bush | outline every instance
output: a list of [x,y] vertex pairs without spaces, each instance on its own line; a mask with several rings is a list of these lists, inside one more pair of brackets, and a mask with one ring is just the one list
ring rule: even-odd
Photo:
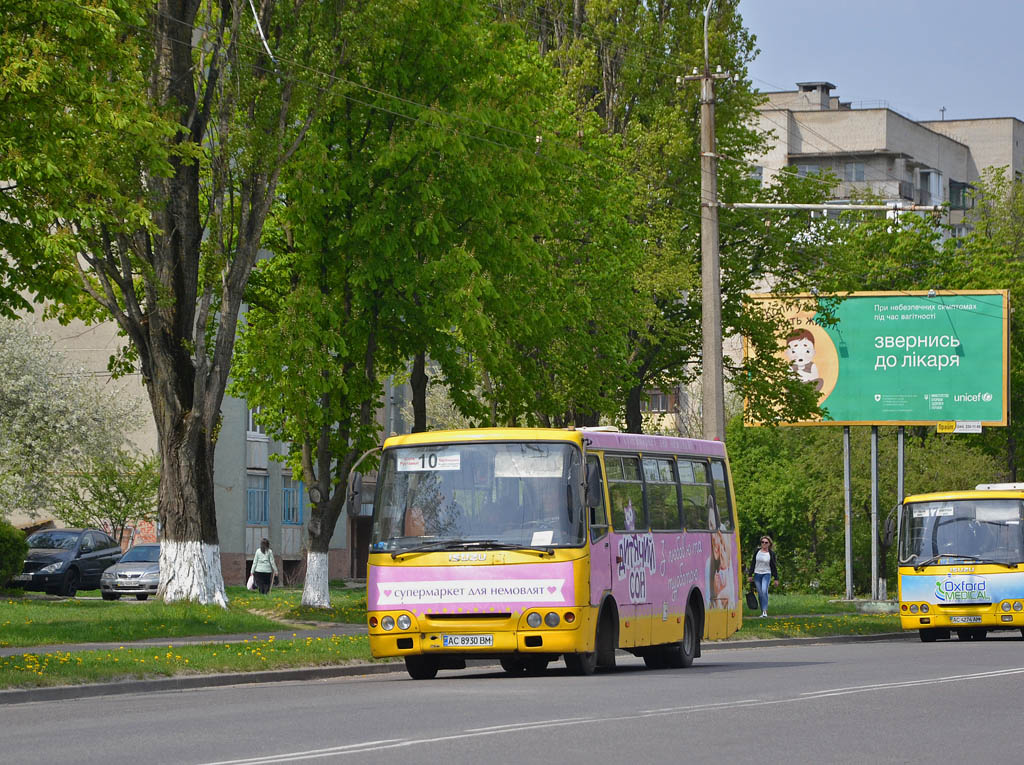
[[4,520],[0,518],[0,587],[5,586],[13,576],[22,572],[28,547],[24,533]]

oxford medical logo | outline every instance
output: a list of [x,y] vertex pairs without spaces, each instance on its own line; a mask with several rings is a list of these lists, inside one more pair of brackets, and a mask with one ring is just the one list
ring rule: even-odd
[[943,579],[936,580],[935,597],[939,602],[949,604],[991,602],[985,578],[978,576],[954,576],[950,575]]

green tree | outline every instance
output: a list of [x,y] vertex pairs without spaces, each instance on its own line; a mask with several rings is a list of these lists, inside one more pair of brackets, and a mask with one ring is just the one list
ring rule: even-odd
[[[800,588],[817,586],[830,594],[842,593],[845,586],[845,518],[842,433],[839,427],[744,427],[740,418],[731,420],[729,430],[730,457],[744,551],[754,550],[759,534],[770,534],[775,541],[784,582]],[[1000,481],[1004,476],[999,462],[962,436],[938,435],[927,428],[909,428],[905,442],[905,494],[970,489],[979,483]],[[854,583],[857,592],[871,592],[871,506],[870,427],[851,428],[851,524]],[[897,499],[896,427],[882,427],[879,432],[879,526],[881,530]],[[880,548],[879,573],[884,579],[895,575],[895,556],[887,554]]]
[[519,312],[551,274],[542,241],[547,207],[537,202],[545,193],[543,136],[554,134],[548,127],[550,84],[557,81],[508,27],[488,22],[479,3],[428,1],[367,7],[377,21],[351,50],[365,94],[342,92],[324,111],[282,184],[283,200],[269,243],[275,255],[261,263],[248,292],[250,305],[235,367],[236,389],[257,406],[269,434],[292,445],[289,463],[311,489],[306,585],[302,599],[307,605],[328,606],[326,554],[347,496],[348,472],[363,451],[375,444],[379,427],[374,419],[384,375],[402,370],[406,359],[417,359],[421,372],[413,370],[414,386],[425,389],[426,356],[438,365],[459,409],[483,416],[484,408],[471,397],[480,369],[498,358],[511,365],[510,343],[488,331],[511,320],[511,307],[500,317],[492,306],[504,302]]
[[69,481],[61,486],[53,500],[55,515],[69,527],[91,527],[105,529],[118,543],[123,543],[125,533],[140,524],[155,521],[160,476],[159,463],[155,455],[141,455],[122,448],[112,454],[95,457],[79,468]]
[[[967,214],[967,221],[973,228],[958,242],[956,265],[936,279],[935,286],[950,289],[1009,289],[1011,308],[1015,297],[1024,294],[1024,270],[1020,267],[1024,252],[1024,181],[1011,175],[1007,168],[986,168],[972,195],[974,207]],[[1024,436],[1024,423],[1018,415],[1024,406],[1024,316],[1020,311],[1011,310],[1009,320],[1010,355],[1009,366],[1010,426],[1005,429],[991,429],[980,439],[988,452],[1004,459],[1011,480],[1018,480],[1018,446]]]
[[[255,6],[242,0],[149,3],[142,0],[93,0],[81,7],[58,0],[15,4],[3,13],[5,58],[0,95],[19,108],[18,120],[6,120],[0,130],[4,161],[0,176],[14,180],[4,188],[3,241],[21,281],[38,293],[59,298],[68,312],[114,317],[132,345],[120,364],[139,364],[154,413],[162,472],[158,508],[163,537],[160,595],[168,602],[182,599],[226,605],[214,505],[214,450],[244,288],[259,254],[264,223],[275,201],[279,174],[299,146],[349,41],[353,12],[344,0],[321,3],[287,0]],[[72,284],[84,301],[70,305]]]

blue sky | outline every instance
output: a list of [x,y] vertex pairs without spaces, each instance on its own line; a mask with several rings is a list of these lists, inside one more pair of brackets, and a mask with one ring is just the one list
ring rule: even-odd
[[1014,117],[1024,120],[1024,0],[794,0],[740,0],[739,8],[746,27],[755,34],[761,52],[749,68],[754,87],[762,91],[793,90],[797,81],[828,81],[838,86],[832,93],[844,101],[877,106],[880,100],[914,120],[941,120],[941,107],[946,107],[945,118]]

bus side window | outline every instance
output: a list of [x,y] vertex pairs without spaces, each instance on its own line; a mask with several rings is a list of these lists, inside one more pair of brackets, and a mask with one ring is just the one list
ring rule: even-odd
[[706,464],[702,462],[686,460],[679,460],[679,466],[682,500],[682,517],[683,527],[689,531],[704,531],[713,530],[713,523],[709,523],[709,512],[713,513],[710,487],[706,482]]
[[606,455],[605,460],[611,509],[612,524],[616,531],[629,532],[648,529],[644,507],[643,488],[639,468],[639,458],[631,456],[618,457]]
[[604,498],[604,488],[600,460],[596,455],[587,455],[587,476],[596,482],[596,486],[588,486],[588,494],[590,499],[597,503],[588,507],[591,541],[596,540],[608,534],[608,521]]
[[681,527],[675,466],[672,459],[647,457],[642,459],[647,496],[651,530],[665,530],[678,531]]
[[712,459],[711,466],[713,489],[719,517],[719,530],[730,532],[735,529],[734,513],[733,504],[730,497],[724,462]]

